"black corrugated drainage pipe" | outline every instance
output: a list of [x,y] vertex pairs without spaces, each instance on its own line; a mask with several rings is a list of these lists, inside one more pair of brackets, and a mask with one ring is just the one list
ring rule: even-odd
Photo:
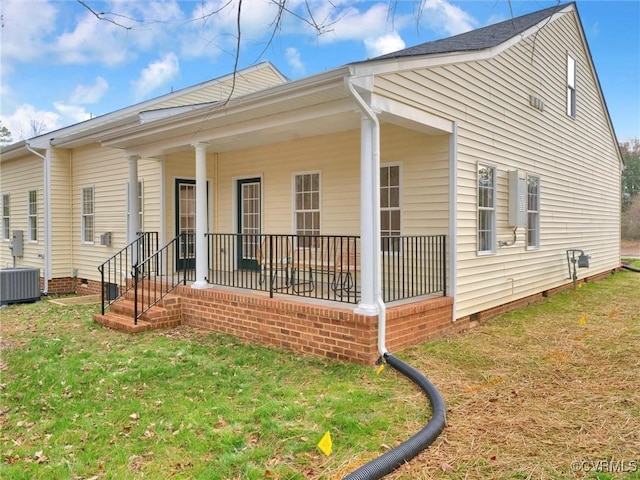
[[636,268],[626,264],[622,264],[621,267],[621,268],[632,271],[638,273],[640,273],[640,269]]
[[423,375],[417,370],[386,352],[383,358],[386,362],[420,387],[429,399],[433,413],[431,419],[423,429],[397,447],[387,452],[347,475],[343,480],[377,480],[388,474],[417,455],[431,444],[445,428],[446,420],[446,408],[443,398],[434,385]]

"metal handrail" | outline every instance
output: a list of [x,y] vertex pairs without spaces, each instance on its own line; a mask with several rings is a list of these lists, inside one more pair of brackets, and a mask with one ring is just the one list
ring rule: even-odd
[[133,276],[133,267],[140,257],[144,258],[148,256],[153,252],[157,250],[158,244],[158,232],[138,232],[138,237],[110,257],[98,267],[101,277],[101,312],[104,316],[107,307],[127,293],[132,287],[126,280]]
[[[134,266],[133,271],[134,306],[134,325],[148,311],[165,297],[179,285],[186,285],[187,280],[193,280],[190,275],[192,271],[189,267],[188,260],[195,258],[195,248],[194,244],[195,234],[189,233],[181,233],[161,248]],[[185,259],[181,263],[180,259]]]
[[[341,235],[212,234],[206,234],[208,249],[208,283],[225,286],[269,292],[270,297],[277,293],[357,304],[360,298],[360,236]],[[382,293],[385,302],[393,301],[440,293],[446,295],[447,287],[446,254],[446,235],[419,235],[382,237]]]

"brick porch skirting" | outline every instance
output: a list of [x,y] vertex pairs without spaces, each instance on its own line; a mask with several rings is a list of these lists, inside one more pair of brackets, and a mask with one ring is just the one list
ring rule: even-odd
[[[197,289],[181,286],[175,292],[181,299],[184,324],[217,332],[229,334],[250,342],[287,349],[308,354],[367,364],[372,364],[379,356],[377,349],[377,316],[360,315],[340,305],[332,306],[305,303],[283,298],[272,298],[248,292],[239,293],[214,289]],[[453,300],[448,297],[438,297],[387,308],[387,348],[392,351],[418,344],[440,335],[464,329],[469,322],[451,322]]]

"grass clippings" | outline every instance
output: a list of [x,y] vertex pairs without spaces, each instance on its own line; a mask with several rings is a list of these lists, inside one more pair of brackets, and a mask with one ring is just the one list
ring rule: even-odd
[[[0,479],[168,479],[337,479],[398,444],[423,427],[429,417],[425,398],[418,389],[388,367],[379,377],[373,368],[307,357],[242,343],[235,339],[185,327],[130,336],[93,324],[94,305],[63,306],[41,302],[2,309],[0,349],[3,366],[0,370]],[[640,275],[625,271],[608,278],[565,292],[518,311],[501,316],[467,332],[397,353],[398,357],[425,373],[441,392],[448,406],[447,428],[428,450],[386,478],[393,479],[503,479],[640,478],[631,468],[640,462]],[[332,456],[327,457],[315,446],[328,429],[334,441]]]

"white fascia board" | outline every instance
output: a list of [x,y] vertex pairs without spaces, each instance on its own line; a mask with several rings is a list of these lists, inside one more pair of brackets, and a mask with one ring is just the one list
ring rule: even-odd
[[[166,125],[154,129],[154,135],[167,131],[167,137],[163,140],[153,140],[151,144],[146,143],[135,147],[128,147],[127,152],[145,157],[157,155],[159,151],[194,144],[200,142],[208,142],[214,144],[215,140],[227,138],[264,130],[302,122],[353,111],[353,105],[348,100],[331,102],[322,106],[314,105],[265,117],[261,117],[215,127],[210,129],[204,129],[195,136],[192,132],[170,137],[171,132],[175,129],[175,125]],[[118,148],[120,143],[135,139],[134,135],[132,138],[119,137],[112,140],[103,142],[103,146]]]
[[[11,145],[0,147],[0,162],[6,161],[20,157],[31,153],[27,147],[27,143],[24,139]],[[38,147],[34,147],[32,144],[32,148],[40,148]]]
[[514,36],[502,43],[491,48],[481,50],[465,51],[437,54],[428,54],[421,56],[417,56],[394,58],[377,61],[373,60],[368,62],[353,64],[354,74],[358,76],[381,75],[412,70],[417,70],[453,64],[487,60],[492,58],[524,39],[535,34],[543,28],[568,13],[575,10],[574,4],[570,4],[523,32]]
[[68,135],[58,138],[54,137],[50,139],[48,143],[52,146],[60,148],[74,148],[87,143],[94,143],[98,135],[119,130],[126,126],[139,124],[139,118],[137,114],[133,116],[128,116],[117,121],[112,122],[107,125],[103,124],[97,126],[77,133],[73,135]]
[[200,110],[214,105],[221,102],[214,102],[212,103],[183,106],[172,107],[155,110],[148,110],[140,113],[139,116],[140,124],[149,123],[189,112]]
[[337,86],[342,86],[343,76],[349,72],[349,68],[343,68],[274,87],[231,100],[227,103],[211,104],[201,104],[196,108],[171,115],[157,118],[153,121],[147,118],[145,122],[135,126],[127,132],[111,132],[96,138],[106,145],[113,144],[122,141],[130,141],[140,136],[144,136],[156,129],[165,130],[187,126],[207,120],[211,121],[221,117],[227,117],[236,113],[240,113],[313,94],[333,88]]
[[453,133],[453,121],[437,116],[414,107],[380,95],[373,94],[371,98],[371,105],[372,110],[379,112],[382,116],[386,113],[395,118],[393,123],[426,133],[433,133],[433,129],[439,130],[443,133]]

